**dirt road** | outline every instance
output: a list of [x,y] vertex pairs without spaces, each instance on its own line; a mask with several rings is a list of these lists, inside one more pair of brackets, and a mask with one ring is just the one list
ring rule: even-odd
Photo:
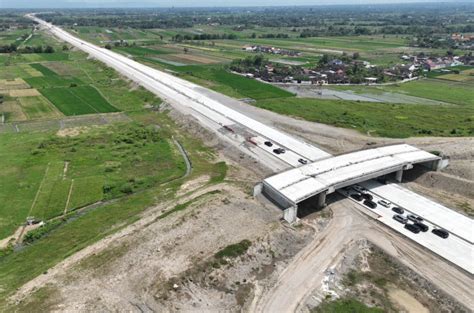
[[[367,239],[401,261],[404,264],[413,269],[426,278],[467,307],[474,307],[472,287],[474,281],[468,274],[445,262],[408,240],[401,237],[361,212],[352,201],[345,199],[337,202],[332,205],[334,216],[327,228],[316,236],[313,241],[304,248],[281,274],[272,288],[265,290],[259,295],[257,295],[248,312],[292,312],[299,311],[313,291],[320,288],[324,275],[325,270],[337,264],[343,256],[345,250],[353,241],[363,238]],[[443,273],[442,277],[439,273]]]

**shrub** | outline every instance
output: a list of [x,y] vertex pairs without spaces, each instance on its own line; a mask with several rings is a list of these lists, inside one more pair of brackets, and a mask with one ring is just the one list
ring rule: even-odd
[[245,253],[251,245],[251,241],[250,241],[246,239],[238,243],[229,245],[216,253],[215,256],[216,258],[220,259],[225,257],[234,258],[241,255]]

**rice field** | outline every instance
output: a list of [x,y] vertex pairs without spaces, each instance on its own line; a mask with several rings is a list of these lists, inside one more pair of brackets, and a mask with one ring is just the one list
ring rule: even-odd
[[40,90],[43,95],[50,101],[66,116],[87,114],[102,113],[117,112],[119,111],[106,100],[102,96],[94,87],[88,86],[77,86],[79,87],[57,88],[45,88]]

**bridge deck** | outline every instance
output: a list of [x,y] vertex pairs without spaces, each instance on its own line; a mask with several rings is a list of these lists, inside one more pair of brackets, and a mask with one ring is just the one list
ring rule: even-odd
[[341,188],[345,185],[349,185],[403,169],[410,168],[413,164],[440,160],[441,159],[437,156],[412,146],[403,144],[389,146],[359,151],[320,160],[270,177],[264,180],[264,187],[268,186],[279,193],[290,202],[296,204],[323,191],[333,192],[335,188]]

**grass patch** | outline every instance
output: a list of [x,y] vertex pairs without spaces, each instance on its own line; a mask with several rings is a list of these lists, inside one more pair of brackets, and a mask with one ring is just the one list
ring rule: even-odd
[[282,114],[299,117],[310,121],[323,123],[341,127],[352,128],[371,135],[396,138],[403,138],[413,136],[472,136],[474,132],[474,108],[469,106],[430,106],[428,110],[425,105],[406,104],[388,104],[367,102],[290,98],[257,101],[255,105],[262,108]]
[[354,299],[339,299],[332,301],[325,301],[321,303],[321,304],[311,311],[311,313],[345,313],[349,312],[354,313],[382,313],[385,311],[379,308],[369,307],[362,303]]
[[82,177],[74,180],[72,184],[72,192],[70,200],[68,206],[68,210],[72,210],[78,208],[94,203],[103,199],[104,176],[98,176]]
[[38,96],[34,97],[24,97],[18,98],[18,102],[19,102],[21,106],[23,111],[28,118],[29,119],[41,119],[56,118],[62,116],[62,114],[42,96]]

